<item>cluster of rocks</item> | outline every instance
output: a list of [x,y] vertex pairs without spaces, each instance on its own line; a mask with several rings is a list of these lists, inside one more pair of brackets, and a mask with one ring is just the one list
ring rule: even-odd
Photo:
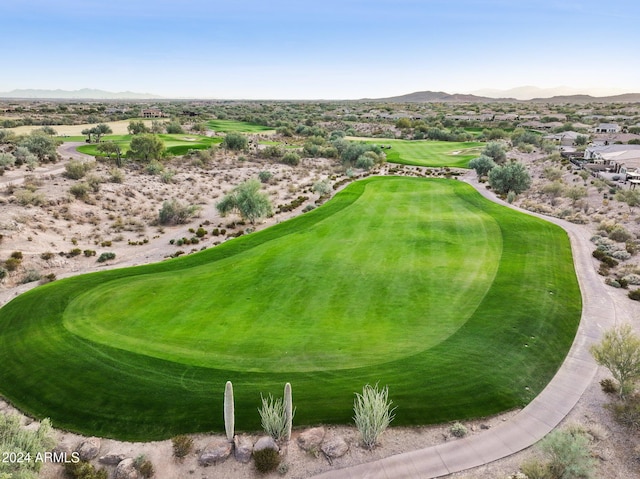
[[134,463],[134,458],[128,457],[124,454],[112,453],[111,452],[98,458],[101,446],[101,442],[99,438],[92,437],[84,440],[77,445],[73,451],[67,445],[58,445],[54,451],[60,455],[60,457],[65,457],[68,461],[76,458],[82,461],[91,461],[97,458],[100,464],[111,466],[115,466],[114,479],[138,479],[139,475]]
[[[271,449],[281,453],[280,447],[271,436],[262,436],[254,443],[247,436],[235,436],[234,441],[230,442],[223,438],[210,442],[200,452],[198,461],[201,466],[208,466],[221,463],[228,459],[232,454],[239,463],[248,463],[251,459],[253,452],[267,449]],[[298,437],[296,442],[302,450],[316,454],[321,452],[329,459],[341,457],[348,451],[349,447],[345,440],[341,437],[336,435],[327,435],[324,427],[317,427],[302,432]]]

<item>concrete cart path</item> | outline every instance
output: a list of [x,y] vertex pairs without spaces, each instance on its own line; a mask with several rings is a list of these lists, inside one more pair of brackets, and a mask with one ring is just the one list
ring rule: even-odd
[[[396,455],[369,463],[331,471],[315,476],[316,479],[427,479],[440,477],[486,464],[511,455],[533,445],[554,429],[574,407],[595,376],[598,368],[589,351],[589,346],[599,340],[603,331],[612,328],[617,322],[615,306],[595,268],[591,254],[593,248],[587,228],[556,219],[534,214],[534,215],[561,226],[568,234],[571,241],[575,267],[581,290],[583,305],[582,317],[573,345],[558,372],[544,390],[528,405],[510,420],[482,433],[430,447]],[[497,198],[468,174],[465,180],[490,200],[509,206]],[[527,214],[533,213],[521,209]]]

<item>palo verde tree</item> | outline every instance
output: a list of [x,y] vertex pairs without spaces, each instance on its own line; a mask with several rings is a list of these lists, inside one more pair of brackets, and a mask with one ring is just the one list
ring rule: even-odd
[[259,220],[272,215],[272,204],[267,194],[260,192],[261,184],[257,179],[252,179],[244,182],[237,186],[220,201],[216,206],[217,210],[224,216],[233,211],[237,211],[244,220],[248,220],[251,224],[255,224]]
[[597,363],[608,368],[614,378],[619,384],[619,391],[621,398],[633,391],[634,385],[640,378],[640,338],[633,331],[632,326],[628,324],[624,324],[604,333],[603,337],[600,343],[592,346],[590,350]]
[[491,188],[499,194],[506,194],[512,191],[516,194],[520,194],[531,186],[531,177],[523,164],[518,162],[511,162],[501,166],[499,165],[489,171],[489,181]]
[[149,133],[149,130],[145,124],[142,120],[131,120],[127,128],[129,134],[134,135],[145,133]]
[[107,155],[110,160],[114,154],[117,167],[122,167],[122,160],[121,155],[122,153],[120,145],[114,141],[106,141],[108,142],[100,143],[97,147],[98,151]]
[[58,144],[56,140],[42,131],[34,130],[31,134],[25,137],[20,141],[19,146],[22,146],[28,149],[30,153],[36,156],[39,162],[48,161],[56,161],[58,157],[56,149]]
[[164,142],[156,135],[152,134],[143,134],[137,135],[131,140],[129,151],[127,153],[127,155],[133,158],[141,159],[146,162],[150,161],[152,159],[158,160],[162,157],[165,150]]

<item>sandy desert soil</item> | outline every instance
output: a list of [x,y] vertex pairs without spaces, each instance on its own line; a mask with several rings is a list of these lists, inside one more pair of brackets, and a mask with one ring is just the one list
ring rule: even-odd
[[[222,227],[230,234],[248,226],[233,226],[238,217],[221,218],[215,208],[215,201],[233,186],[265,169],[273,173],[273,179],[266,187],[275,205],[287,204],[302,194],[309,198],[291,212],[278,214],[256,227],[263,228],[301,213],[302,207],[319,199],[310,189],[316,180],[333,177],[335,182],[345,177],[327,160],[304,160],[297,168],[250,159],[246,161],[219,153],[209,166],[195,165],[179,159],[171,161],[165,168],[176,172],[170,184],[140,169],[127,168],[123,183],[105,182],[84,201],[72,199],[68,191],[74,181],[63,177],[64,163],[71,157],[81,158],[70,145],[61,147],[63,163],[43,167],[31,172],[15,169],[0,177],[0,235],[0,259],[5,260],[14,250],[23,252],[22,265],[0,285],[0,306],[38,282],[21,284],[25,274],[32,269],[43,275],[53,273],[58,278],[108,268],[160,261],[182,249],[185,253],[214,245],[225,238],[206,236],[199,244],[179,247],[169,244],[170,239],[194,236],[188,230],[208,223],[207,229]],[[357,432],[353,427],[327,427],[327,434],[342,436],[349,445],[349,453],[330,462],[324,455],[305,452],[297,446],[296,438],[302,431],[296,430],[291,442],[283,450],[283,462],[289,468],[284,477],[305,478],[326,470],[344,467],[455,439],[449,432],[449,424],[431,427],[393,428],[384,433],[380,446],[370,452],[360,447]],[[603,369],[564,423],[579,423],[592,432],[594,453],[599,462],[599,478],[636,478],[639,454],[636,449],[637,437],[617,425],[603,407],[609,400],[597,382],[608,374]],[[154,463],[157,478],[242,478],[259,477],[251,464],[241,464],[231,458],[221,464],[205,468],[198,465],[195,452],[180,464],[173,459],[170,441],[150,443],[125,443],[102,439],[99,454],[121,453],[134,458],[143,454]],[[601,220],[613,219],[638,234],[637,213],[629,212],[627,206],[612,202],[605,202],[593,186],[584,202],[576,207],[567,199],[559,199],[554,207],[546,206],[552,214],[571,207],[591,219],[584,227],[594,231]],[[452,477],[485,479],[504,478],[518,471],[519,463],[536,454],[535,447],[505,459]],[[187,224],[174,226],[154,226],[162,202],[172,198],[201,207],[197,217]],[[531,166],[535,181],[531,192],[516,201],[521,205],[545,205],[545,199],[538,193],[544,168],[549,165],[542,155],[512,153]],[[626,297],[626,290],[609,288],[620,313],[638,326],[640,308]],[[483,429],[507,420],[518,411],[511,411],[499,416],[465,423],[471,434],[481,434]],[[45,198],[41,206],[21,205],[14,194],[28,185]],[[116,259],[108,264],[97,263],[95,257],[67,255],[73,249],[116,252]],[[58,442],[73,448],[85,438],[63,431],[56,431]],[[40,476],[49,479],[63,477],[60,466],[47,464]],[[113,165],[98,162],[91,174],[107,180]],[[398,174],[423,175],[421,168],[387,166],[380,174],[391,168]],[[193,435],[197,451],[214,438],[210,435]],[[562,175],[567,184],[577,183],[575,173],[567,168]],[[0,401],[0,411],[14,411],[10,405]],[[54,254],[48,260],[41,257],[46,251]],[[105,466],[112,472],[115,466]],[[265,477],[280,477],[275,473]]]

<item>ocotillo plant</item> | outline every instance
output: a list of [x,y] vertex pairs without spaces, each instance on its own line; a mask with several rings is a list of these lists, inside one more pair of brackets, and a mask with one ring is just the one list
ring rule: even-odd
[[228,441],[233,441],[234,433],[234,405],[233,390],[232,383],[228,380],[225,387],[224,400],[224,414],[225,430]]
[[285,421],[285,438],[288,442],[291,438],[292,422],[293,415],[292,396],[292,391],[290,383],[286,382],[284,389],[284,399]]

